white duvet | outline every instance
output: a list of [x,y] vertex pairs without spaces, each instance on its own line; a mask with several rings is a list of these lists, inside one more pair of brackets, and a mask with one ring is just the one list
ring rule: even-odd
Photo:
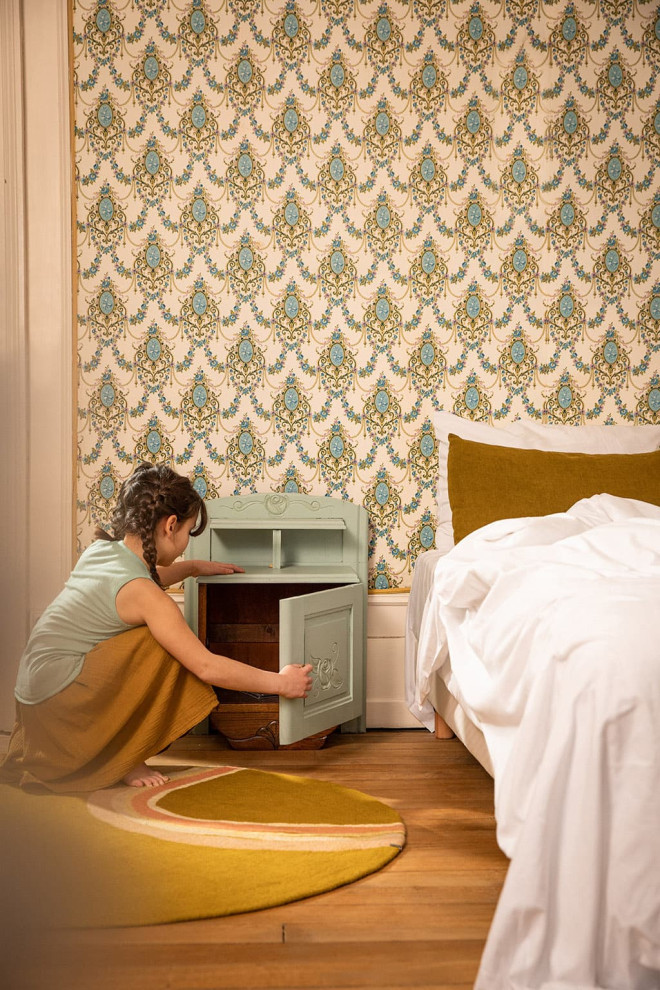
[[475,990],[660,990],[660,507],[601,494],[578,503],[565,513],[544,517],[496,522],[472,534],[438,562],[421,624],[414,677],[414,710],[424,712],[430,676],[436,670],[485,736],[494,767],[497,841],[511,862],[482,960]]

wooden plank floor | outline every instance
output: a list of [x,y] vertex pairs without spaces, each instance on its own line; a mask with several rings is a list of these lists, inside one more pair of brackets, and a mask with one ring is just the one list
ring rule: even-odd
[[185,736],[154,761],[161,765],[208,765],[227,763],[316,777],[365,791],[398,809],[408,829],[405,850],[382,871],[341,889],[281,907],[233,917],[143,928],[66,934],[53,940],[44,934],[12,938],[5,952],[4,990],[249,990],[343,990],[349,988],[440,990],[471,988],[508,862],[495,843],[492,780],[457,740],[437,740],[424,730],[395,730],[331,736],[323,750],[247,753],[227,751],[219,737]]

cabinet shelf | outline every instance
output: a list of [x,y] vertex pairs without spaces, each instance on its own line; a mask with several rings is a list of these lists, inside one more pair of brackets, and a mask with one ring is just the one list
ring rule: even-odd
[[271,531],[278,530],[346,530],[346,521],[340,518],[302,519],[279,519],[275,521],[271,519],[232,519],[213,521],[210,525],[210,530],[267,530]]
[[201,576],[196,579],[200,584],[252,584],[257,580],[262,583],[282,583],[286,584],[299,581],[307,583],[338,584],[350,584],[359,582],[360,578],[354,569],[345,565],[325,565],[322,570],[316,565],[297,565],[293,564],[275,568],[270,565],[259,565],[245,566],[245,573],[236,573],[227,575]]
[[289,566],[322,561],[324,556],[329,563],[342,560],[343,554],[343,537],[346,530],[346,520],[340,517],[302,518],[231,518],[212,519],[209,527],[211,542],[211,558],[220,559],[218,555],[226,553],[225,559],[232,559],[241,552],[245,561],[258,566],[271,566],[275,571]]

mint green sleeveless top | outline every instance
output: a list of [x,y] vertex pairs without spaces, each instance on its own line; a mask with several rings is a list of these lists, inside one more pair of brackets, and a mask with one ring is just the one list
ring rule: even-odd
[[85,655],[97,644],[133,627],[119,619],[115,604],[116,595],[127,582],[137,578],[152,579],[147,565],[124,545],[123,541],[113,542],[98,540],[83,552],[62,591],[43,613],[34,627],[20,662],[15,692],[16,699],[23,704],[37,704],[57,694],[75,680],[83,666]]

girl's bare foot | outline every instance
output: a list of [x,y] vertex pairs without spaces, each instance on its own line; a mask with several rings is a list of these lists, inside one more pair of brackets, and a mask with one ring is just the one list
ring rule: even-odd
[[170,779],[153,768],[149,767],[143,762],[123,777],[123,782],[129,786],[138,787],[156,787],[166,782]]

